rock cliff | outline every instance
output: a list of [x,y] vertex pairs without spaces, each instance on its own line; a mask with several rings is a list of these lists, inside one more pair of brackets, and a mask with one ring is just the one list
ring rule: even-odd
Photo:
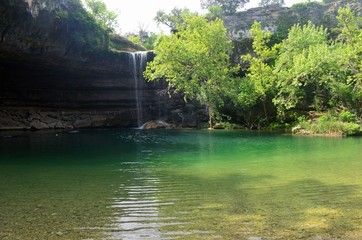
[[[140,63],[134,52],[146,50],[142,47],[132,43],[122,37],[113,34],[107,29],[103,29],[97,25],[95,21],[84,9],[78,0],[0,0],[0,129],[49,129],[103,127],[138,127],[140,119],[144,122],[159,119],[176,123],[186,127],[195,127],[199,124],[198,120],[187,121],[189,115],[193,114],[180,98],[170,99],[167,94],[160,94],[166,87],[164,83],[148,83],[143,80],[140,68],[144,68],[145,63]],[[143,53],[144,59],[150,61],[153,57],[153,52]]]
[[344,7],[349,3],[352,9],[362,9],[362,0],[354,1],[342,0],[340,1],[334,1],[328,4],[325,4],[317,2],[307,2],[295,4],[291,8],[274,6],[253,8],[242,12],[237,12],[236,14],[224,17],[224,23],[229,32],[231,38],[235,41],[239,41],[250,37],[249,30],[254,22],[255,21],[261,22],[263,29],[275,33],[279,31],[286,31],[295,23],[304,24],[310,21],[317,25],[322,25],[329,28],[336,27],[337,23],[336,17],[338,14],[338,10],[340,7]]
[[[134,127],[137,123],[134,65],[129,52],[143,50],[141,46],[136,45],[121,37],[112,35],[106,30],[99,28],[78,2],[73,0],[0,0],[0,9],[0,129],[36,129],[59,128],[102,127]],[[158,96],[157,92],[163,87],[155,84],[143,83],[142,90],[144,115],[145,121],[158,111],[154,106],[161,108],[167,105],[168,96]],[[148,58],[152,58],[152,53],[148,53]]]

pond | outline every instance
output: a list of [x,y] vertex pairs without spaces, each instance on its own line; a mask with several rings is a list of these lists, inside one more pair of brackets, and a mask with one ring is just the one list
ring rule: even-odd
[[248,240],[281,239],[362,239],[362,138],[334,138],[294,136],[287,134],[262,132],[189,130],[116,130],[28,133],[2,132],[0,136],[0,239],[8,240],[21,239],[216,239],[244,239]]

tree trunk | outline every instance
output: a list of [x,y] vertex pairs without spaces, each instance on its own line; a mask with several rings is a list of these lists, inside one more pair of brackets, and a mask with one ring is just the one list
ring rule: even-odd
[[209,117],[209,129],[213,129],[213,112],[210,106],[207,106],[207,109]]
[[213,129],[213,120],[211,114],[209,114],[209,129]]
[[266,101],[265,97],[262,101],[264,113],[266,121],[269,122],[268,117],[266,106]]

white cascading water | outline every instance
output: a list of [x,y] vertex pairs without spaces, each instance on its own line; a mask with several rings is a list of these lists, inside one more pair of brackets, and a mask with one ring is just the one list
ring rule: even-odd
[[143,98],[142,93],[142,86],[144,81],[143,74],[144,71],[146,67],[147,59],[147,52],[135,52],[130,54],[130,57],[132,62],[134,79],[135,97],[136,104],[137,120],[137,125],[138,127],[142,126],[143,122],[143,115],[142,102]]

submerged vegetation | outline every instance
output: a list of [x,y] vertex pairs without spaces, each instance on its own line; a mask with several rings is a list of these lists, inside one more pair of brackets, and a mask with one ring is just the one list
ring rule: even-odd
[[[195,15],[187,14],[187,20],[177,26],[177,31],[163,39],[155,48],[156,56],[154,61],[148,65],[145,75],[148,79],[153,80],[162,78],[169,82],[169,87],[183,92],[186,98],[195,98],[209,107],[210,119],[210,128],[214,119],[222,119],[223,113],[223,105],[225,101],[232,102],[234,106],[234,111],[248,112],[253,116],[248,119],[244,117],[244,124],[250,128],[281,124],[299,122],[299,127],[305,129],[310,133],[325,134],[335,133],[352,135],[361,133],[360,122],[362,102],[362,42],[361,17],[349,5],[339,10],[337,18],[338,22],[338,28],[332,30],[338,33],[336,38],[332,38],[329,34],[331,30],[322,26],[316,26],[310,21],[304,24],[295,24],[288,30],[286,38],[276,43],[272,39],[272,34],[262,29],[260,22],[255,22],[250,30],[253,52],[245,55],[241,56],[242,68],[240,74],[236,74],[238,66],[232,66],[228,55],[231,49],[231,43],[226,36],[226,31],[220,19],[208,19]],[[302,116],[307,116],[313,112],[321,116],[317,118],[300,120]],[[354,121],[341,120],[348,112],[354,117]],[[262,111],[252,111],[256,108],[262,108]]]

